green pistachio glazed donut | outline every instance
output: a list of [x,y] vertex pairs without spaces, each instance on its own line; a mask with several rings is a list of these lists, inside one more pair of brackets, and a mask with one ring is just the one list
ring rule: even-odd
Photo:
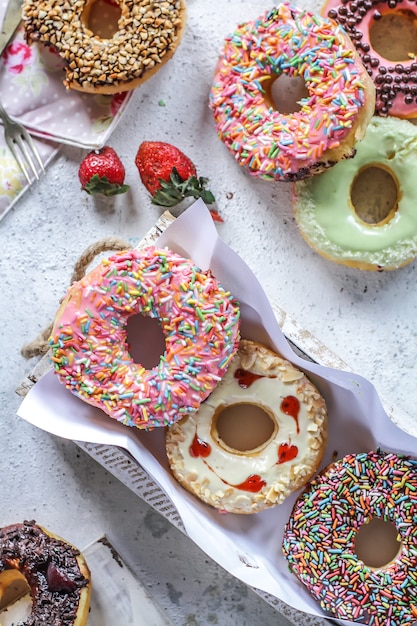
[[417,204],[415,198],[415,191],[417,180],[417,126],[408,121],[392,117],[388,118],[374,117],[369,124],[364,139],[357,144],[354,158],[340,162],[332,168],[320,175],[294,184],[293,202],[295,218],[302,235],[309,245],[324,257],[340,264],[367,270],[393,270],[412,262],[417,256]]

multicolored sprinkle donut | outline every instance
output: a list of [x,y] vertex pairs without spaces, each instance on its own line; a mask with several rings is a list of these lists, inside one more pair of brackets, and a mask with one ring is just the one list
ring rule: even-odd
[[223,512],[253,514],[281,503],[292,493],[303,486],[318,468],[327,442],[327,413],[325,401],[318,390],[299,369],[262,344],[241,339],[238,351],[222,381],[194,415],[185,418],[166,430],[166,449],[171,470],[179,482],[188,490],[206,503]]
[[[252,175],[269,180],[298,180],[318,173],[342,159],[353,156],[355,143],[362,138],[375,107],[375,88],[349,38],[341,27],[332,21],[283,3],[254,20],[239,25],[234,33],[226,39],[216,70],[210,96],[210,104],[216,123],[218,135],[241,166],[247,166]],[[270,98],[272,82],[282,74],[292,77],[303,77],[309,95],[300,100],[300,110],[285,115],[276,110]]]
[[[367,453],[350,454],[334,463],[312,480],[295,504],[289,521],[284,531],[283,552],[292,571],[320,603],[321,607],[338,618],[372,626],[410,626],[417,620],[417,460],[390,452],[372,451]],[[397,555],[384,566],[368,566],[356,553],[356,542],[360,529],[376,518],[395,525],[399,550]]]
[[[322,12],[342,25],[352,40],[376,86],[376,113],[383,116],[390,115],[403,118],[415,118],[417,114],[417,38],[416,34],[410,48],[403,58],[398,58],[397,54],[391,55],[398,60],[390,60],[379,53],[372,44],[371,30],[376,23],[381,23],[386,19],[386,28],[379,35],[379,39],[384,39],[390,57],[389,45],[391,41],[401,40],[401,29],[407,21],[410,25],[408,30],[416,30],[417,7],[413,0],[379,0],[375,3],[371,0],[327,0]],[[392,30],[395,24],[396,30]]]
[[[76,395],[124,424],[144,429],[168,425],[197,410],[201,402],[210,394],[224,374],[237,349],[239,337],[240,314],[238,305],[213,276],[210,270],[203,272],[189,260],[171,251],[151,246],[142,251],[130,250],[116,254],[102,262],[84,278],[71,286],[56,316],[50,340],[55,371],[62,383]],[[161,356],[158,365],[149,370],[134,362],[129,352],[126,327],[129,318],[138,313],[159,320],[165,339],[165,352]]]

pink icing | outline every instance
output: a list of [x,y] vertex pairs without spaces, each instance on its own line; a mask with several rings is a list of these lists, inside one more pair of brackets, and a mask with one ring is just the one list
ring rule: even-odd
[[[381,56],[372,46],[370,40],[370,29],[375,20],[386,14],[396,12],[410,12],[416,16],[417,8],[415,2],[405,0],[395,3],[395,8],[390,7],[384,2],[373,3],[363,16],[364,4],[360,7],[361,13],[358,12],[359,4],[350,2],[342,2],[338,0],[328,0],[323,10],[323,14],[334,19],[342,25],[350,36],[369,73],[376,84],[376,113],[404,118],[411,118],[417,116],[417,64],[414,58],[406,59],[399,62],[389,60]],[[333,11],[338,11],[342,9],[341,14],[334,15]]]
[[[272,180],[293,180],[305,177],[326,151],[338,147],[351,129],[365,102],[365,89],[363,81],[363,68],[349,39],[341,28],[331,21],[284,3],[255,20],[240,25],[225,41],[216,71],[210,97],[210,105],[213,111],[219,137],[234,155],[239,164],[247,166],[253,175]],[[292,76],[303,76],[310,95],[300,101],[301,110],[287,115],[281,114],[266,102],[264,86],[282,73]]]
[[[132,250],[117,254],[104,261],[86,277],[71,287],[57,315],[50,340],[56,372],[61,382],[82,399],[127,425],[145,429],[171,424],[198,409],[200,404],[211,392],[224,374],[236,350],[239,337],[239,310],[237,304],[212,275],[210,271],[203,272],[190,261],[170,251],[150,247],[143,251]],[[137,313],[158,318],[165,337],[166,349],[158,365],[148,370],[133,361],[128,351],[126,325],[129,317]]]

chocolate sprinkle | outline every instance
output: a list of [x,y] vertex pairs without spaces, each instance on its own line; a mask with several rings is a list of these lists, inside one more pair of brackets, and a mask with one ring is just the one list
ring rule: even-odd
[[32,596],[32,611],[29,617],[23,622],[19,622],[19,626],[39,626],[43,624],[50,626],[69,626],[73,624],[76,618],[82,588],[90,583],[81,572],[76,557],[81,553],[68,543],[48,535],[33,521],[24,521],[23,524],[16,524],[0,529],[0,573],[9,569],[18,569],[26,578],[30,587]]
[[[337,8],[328,9],[327,16],[342,25],[350,37],[376,87],[376,99],[375,114],[382,116],[387,116],[395,101],[400,99],[407,105],[417,107],[417,62],[405,65],[398,63],[393,67],[380,66],[380,61],[369,44],[362,41],[364,29],[361,25],[363,18],[371,11],[373,20],[379,20],[382,16],[381,12],[374,8],[374,3],[370,0],[353,0],[347,2],[343,2]],[[395,12],[397,5],[397,0],[381,0],[378,5],[386,4],[389,9]]]

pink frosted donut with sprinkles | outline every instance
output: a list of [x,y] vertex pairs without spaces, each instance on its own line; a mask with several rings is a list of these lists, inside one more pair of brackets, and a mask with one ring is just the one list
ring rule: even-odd
[[[169,425],[196,411],[224,375],[237,349],[240,333],[240,314],[238,304],[209,271],[202,271],[189,260],[167,249],[159,249],[152,246],[142,250],[130,250],[118,253],[103,261],[85,277],[71,286],[56,315],[50,340],[55,371],[62,383],[78,397],[126,425],[146,430]],[[165,339],[165,350],[156,366],[149,370],[134,362],[128,350],[127,320],[136,313],[158,319]]]
[[[218,135],[241,166],[246,166],[252,175],[269,180],[295,181],[319,173],[342,159],[354,156],[356,142],[363,137],[375,107],[375,87],[344,29],[331,20],[283,3],[254,20],[243,23],[226,39],[218,62],[210,94],[210,106],[213,112]],[[276,109],[271,96],[272,83],[283,74],[290,78],[302,77],[308,94],[298,102],[299,110],[286,114],[281,113]]]
[[368,0],[329,0],[325,3],[322,13],[342,25],[352,40],[368,72],[376,85],[376,114],[383,116],[389,115],[407,119],[417,118],[417,31],[416,27],[417,11],[416,3],[412,0],[382,0],[375,2]]
[[375,626],[411,626],[417,619],[417,461],[407,456],[379,451],[366,453],[350,454],[332,464],[315,478],[297,500],[284,532],[283,551],[291,569],[325,611],[340,619]]

